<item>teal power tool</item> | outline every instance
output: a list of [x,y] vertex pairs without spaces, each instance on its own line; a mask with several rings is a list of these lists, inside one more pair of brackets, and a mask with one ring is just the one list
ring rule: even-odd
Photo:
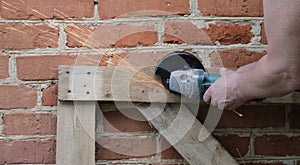
[[198,58],[187,52],[175,52],[168,55],[161,59],[156,68],[155,74],[160,76],[163,84],[166,88],[172,92],[180,94],[188,98],[202,98],[205,92],[220,76],[219,74],[210,73],[206,72],[202,64]]
[[[171,92],[180,94],[188,98],[198,98],[202,99],[205,92],[220,76],[219,74],[210,73],[206,72],[202,64],[198,58],[187,52],[175,52],[168,55],[161,59],[156,68],[155,74],[160,76],[164,87],[171,91]],[[295,91],[300,92],[300,88]],[[256,100],[261,100],[260,98]]]

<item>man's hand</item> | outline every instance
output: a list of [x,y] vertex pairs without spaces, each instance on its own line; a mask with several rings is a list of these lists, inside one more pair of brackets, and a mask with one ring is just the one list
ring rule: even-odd
[[233,110],[244,104],[247,100],[240,94],[240,89],[239,91],[240,86],[238,84],[239,80],[241,77],[241,73],[240,71],[236,71],[228,70],[224,68],[220,69],[221,78],[220,78],[208,88],[203,97],[204,101],[208,103],[210,102],[212,106],[217,106],[221,110],[226,109]]

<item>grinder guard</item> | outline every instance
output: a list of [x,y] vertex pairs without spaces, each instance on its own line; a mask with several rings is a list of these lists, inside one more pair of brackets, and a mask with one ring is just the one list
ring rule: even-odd
[[202,63],[196,57],[189,53],[185,52],[176,52],[169,54],[161,59],[156,68],[155,74],[160,76],[164,87],[172,92],[180,94],[188,98],[201,98],[206,90],[213,82],[217,80],[221,76],[218,74],[213,74],[205,72]]

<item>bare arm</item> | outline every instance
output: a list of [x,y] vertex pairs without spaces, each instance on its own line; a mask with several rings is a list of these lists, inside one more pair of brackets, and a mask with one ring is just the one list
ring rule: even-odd
[[264,0],[264,9],[265,25],[268,42],[268,54],[256,63],[256,64],[251,70],[244,72],[239,81],[239,85],[243,84],[240,93],[245,97],[249,99],[266,97],[279,96],[286,94],[300,87],[300,0],[290,0],[286,1],[278,0]]
[[264,9],[265,25],[268,42],[268,53],[257,62],[237,71],[233,71],[221,69],[221,78],[216,81],[206,92],[204,96],[204,101],[209,102],[213,105],[217,106],[221,109],[225,108],[234,109],[245,103],[248,100],[258,98],[281,96],[290,92],[300,87],[300,0],[290,0],[286,1],[282,0],[264,0]]
[[257,62],[253,62],[253,63],[248,64],[241,67],[236,71],[240,72],[244,72],[250,70],[255,66]]

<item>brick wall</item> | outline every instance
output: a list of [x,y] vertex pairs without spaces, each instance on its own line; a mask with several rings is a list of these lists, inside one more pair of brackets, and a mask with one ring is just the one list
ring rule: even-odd
[[[206,67],[215,66],[238,67],[257,60],[266,54],[267,43],[263,26],[262,0],[129,0],[78,0],[74,1],[68,0],[23,0],[0,0],[0,97],[0,164],[8,163],[27,164],[55,164],[56,115],[57,105],[57,65],[138,65],[142,66],[155,65],[160,58],[172,51],[185,50],[191,52],[201,59]],[[245,106],[239,110],[245,117],[239,117],[231,112],[224,112],[220,122],[214,134],[231,154],[242,164],[261,165],[300,165],[300,127],[298,105],[285,105],[259,106]],[[97,128],[103,134],[98,137],[105,144],[115,144],[116,149],[122,148],[128,151],[127,155],[111,151],[97,143],[96,159],[99,164],[182,164],[186,163],[174,149],[165,147],[169,145],[148,122],[134,120],[124,116],[113,107],[104,113],[105,120],[102,127]],[[201,105],[198,118],[203,121],[207,112],[207,106]],[[157,152],[162,148],[168,148],[167,151]],[[132,109],[131,113],[138,113]]]

